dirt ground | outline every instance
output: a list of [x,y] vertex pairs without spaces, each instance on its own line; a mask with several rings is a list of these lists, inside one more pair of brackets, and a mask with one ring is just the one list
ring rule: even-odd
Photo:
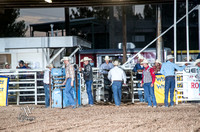
[[44,131],[50,132],[51,131],[60,131],[58,132],[67,131],[89,131],[93,132],[100,131],[125,131],[148,132],[156,132],[154,131],[163,132],[200,132],[200,104],[181,104],[174,107],[165,108],[161,107],[155,108],[150,108],[143,104],[139,104],[125,105],[118,107],[112,105],[96,105],[92,107],[83,107],[75,109],[67,108],[63,109],[57,108],[44,108],[44,106],[36,106],[32,105],[29,107],[34,107],[29,117],[36,117],[33,121],[24,120],[23,122],[18,119],[20,113],[24,113],[21,109],[22,106],[14,106],[0,107],[0,131],[33,131],[37,132]]

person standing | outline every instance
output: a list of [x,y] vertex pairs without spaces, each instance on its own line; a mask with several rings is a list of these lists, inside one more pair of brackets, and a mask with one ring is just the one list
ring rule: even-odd
[[153,103],[153,107],[157,107],[157,104],[154,92],[154,87],[155,77],[156,79],[155,74],[153,68],[149,67],[148,62],[145,58],[142,63],[144,67],[144,69],[142,73],[142,77],[141,88],[143,85],[144,89],[144,92],[145,96],[147,99],[148,103],[148,107],[152,107],[152,101]]
[[90,64],[90,61],[93,59],[86,57],[85,57],[80,61],[83,62],[84,62],[84,68],[83,72],[81,66],[79,70],[83,73],[85,82],[86,83],[86,87],[89,101],[89,105],[92,106],[94,105],[93,97],[91,87],[93,82],[93,78],[92,67]]
[[73,89],[74,83],[75,73],[74,68],[72,64],[70,64],[70,58],[68,57],[62,57],[64,58],[60,61],[63,61],[65,65],[65,72],[66,76],[65,80],[62,85],[65,85],[65,92],[67,93],[65,93],[70,105],[71,105],[73,110],[74,109],[76,108],[76,103],[73,96]]
[[107,77],[108,76],[108,72],[115,66],[111,63],[110,64],[110,60],[109,56],[105,56],[105,63],[103,63],[100,67],[100,72],[99,70],[100,74],[102,74],[104,78],[104,87],[107,92],[108,90],[108,100],[106,101],[111,102],[112,102],[113,99],[112,94],[112,90],[110,86],[111,83]]
[[54,65],[50,64],[46,66],[47,70],[46,68],[44,72],[44,77],[43,81],[44,85],[45,97],[45,104],[46,108],[48,108],[50,104],[50,98],[49,93],[50,95],[49,90],[49,80],[51,69],[54,67],[52,66]]
[[[138,62],[135,66],[133,70],[134,73],[135,71],[136,75],[136,79],[139,81],[143,80],[142,79],[142,72],[144,68],[142,64],[140,63],[143,62],[144,58],[144,57],[140,55],[138,59]],[[143,94],[142,95],[142,90],[138,90],[138,94],[139,100],[140,102],[144,102]],[[141,82],[137,83],[137,87],[140,88],[141,88],[141,83],[139,83]],[[147,100],[145,99],[145,103]],[[145,97],[145,94],[144,96]]]
[[155,73],[156,74],[160,73],[160,71],[162,64],[160,60],[156,59],[155,64],[153,67],[153,69]]
[[165,93],[164,106],[167,107],[168,107],[168,94],[170,89],[170,104],[172,108],[174,105],[173,97],[174,97],[175,80],[175,70],[182,71],[183,71],[188,64],[186,63],[184,66],[180,67],[173,63],[173,61],[174,57],[172,55],[168,55],[167,58],[167,62],[163,63],[162,67],[161,68],[161,72],[160,70],[161,74],[163,74],[165,77]]
[[114,68],[111,69],[108,74],[108,78],[112,83],[112,88],[114,99],[115,104],[116,106],[120,106],[121,102],[121,93],[122,85],[122,81],[123,81],[125,85],[126,83],[126,75],[124,71],[120,68],[118,67],[119,63],[118,61],[114,61]]

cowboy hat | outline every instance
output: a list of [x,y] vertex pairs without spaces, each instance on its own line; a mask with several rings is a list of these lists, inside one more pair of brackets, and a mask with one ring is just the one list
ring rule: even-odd
[[148,60],[145,59],[140,63],[144,64],[144,63],[148,64],[149,63]]
[[144,57],[140,54],[138,56],[138,60],[141,60],[142,59],[143,61]]
[[4,66],[5,64],[5,66],[10,64],[7,63],[9,62],[5,62]]
[[67,61],[71,60],[70,57],[66,56],[67,57],[64,57],[60,60],[63,62],[65,60],[69,60]]
[[82,62],[87,61],[91,61],[92,59],[88,57],[84,57],[81,61]]
[[53,64],[50,64],[45,67],[47,68],[53,68],[54,67]]
[[104,60],[110,60],[109,56],[105,56]]
[[198,65],[196,64],[200,63],[200,59],[198,59],[195,61],[195,65]]
[[[189,61],[192,61],[193,60],[191,56],[189,56]],[[187,61],[187,57],[186,58],[185,56],[184,61]]]
[[172,59],[173,59],[175,58],[171,55],[168,55],[167,58],[167,60]]
[[156,59],[155,63],[159,63],[162,64],[162,62],[158,59]]
[[115,60],[113,64],[115,66],[116,66],[120,65],[119,61]]

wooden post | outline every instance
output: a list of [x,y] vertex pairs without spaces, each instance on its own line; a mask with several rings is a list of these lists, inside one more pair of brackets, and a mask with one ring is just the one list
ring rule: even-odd
[[126,47],[127,41],[127,32],[126,25],[127,27],[126,22],[126,15],[125,6],[122,6],[122,23],[123,27],[122,25],[123,29],[122,27],[123,32],[122,30],[123,34],[123,63],[125,63],[127,59],[125,58],[127,58],[126,54],[127,56],[127,51]]

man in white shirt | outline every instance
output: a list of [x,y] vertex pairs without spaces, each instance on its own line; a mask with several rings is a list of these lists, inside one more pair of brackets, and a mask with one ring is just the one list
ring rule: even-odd
[[120,68],[118,67],[119,63],[118,61],[115,61],[114,64],[115,67],[110,70],[108,74],[108,78],[112,83],[112,88],[115,104],[116,106],[120,106],[121,102],[121,93],[122,85],[122,81],[123,81],[125,85],[126,83],[126,75],[124,71]]
[[43,79],[45,94],[45,104],[46,108],[48,108],[50,104],[49,93],[49,78],[51,70],[53,67],[52,63],[51,65],[50,63],[49,65],[45,67],[48,69],[45,69],[44,74],[44,79]]

